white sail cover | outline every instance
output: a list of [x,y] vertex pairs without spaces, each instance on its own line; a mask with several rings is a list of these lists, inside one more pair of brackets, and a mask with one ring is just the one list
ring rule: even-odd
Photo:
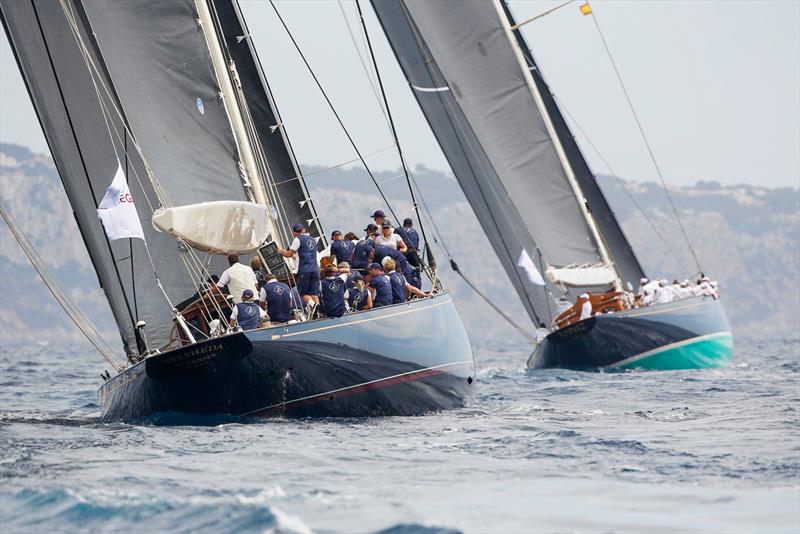
[[271,226],[267,207],[255,203],[236,201],[216,201],[157,210],[152,219],[155,228],[179,237],[194,247],[207,252],[224,254],[231,253],[245,253],[254,251],[267,240],[270,234]]
[[601,286],[613,283],[616,279],[616,271],[610,266],[602,264],[597,265],[568,267],[562,268],[548,268],[546,274],[548,281],[554,284],[571,287],[590,287]]

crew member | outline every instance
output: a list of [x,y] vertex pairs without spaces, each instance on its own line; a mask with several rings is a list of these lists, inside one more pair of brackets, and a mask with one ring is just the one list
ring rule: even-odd
[[410,264],[404,255],[396,249],[385,245],[376,245],[373,257],[373,262],[382,263],[385,258],[388,257],[394,260],[397,268],[414,287],[421,289],[422,282],[418,272]]
[[666,279],[660,280],[655,292],[654,304],[665,304],[671,302],[675,299],[675,294],[672,287]]
[[423,297],[429,295],[411,285],[402,274],[396,271],[396,264],[391,258],[387,257],[381,262],[390,281],[392,293],[392,304],[402,303],[406,301],[406,294],[408,293]]
[[659,286],[659,280],[653,280],[645,283],[644,287],[642,289],[642,296],[640,301],[640,305],[644,306],[648,306],[654,303],[655,299],[656,291]]
[[324,270],[325,276],[321,281],[321,308],[324,314],[328,317],[340,317],[344,315],[346,311],[346,306],[345,304],[348,294],[345,284],[338,276],[338,269],[336,265],[327,265]]
[[381,227],[381,234],[375,240],[376,245],[382,245],[394,248],[403,253],[407,251],[407,247],[400,236],[394,232],[394,230],[388,220],[384,220]]
[[649,279],[645,277],[644,277],[640,279],[640,284],[637,292],[637,296],[640,300],[642,299],[644,295],[645,289],[649,281]]
[[241,296],[244,290],[249,289],[255,295],[258,291],[256,277],[253,270],[249,267],[243,264],[239,263],[239,255],[232,253],[227,256],[229,268],[224,271],[216,284],[220,288],[227,286],[228,292],[233,298],[234,303],[237,304],[241,302]]
[[351,261],[355,247],[355,246],[351,241],[343,239],[342,233],[338,230],[331,233],[332,241],[330,247],[330,254],[336,257],[336,263],[338,264]]
[[230,316],[229,321],[230,326],[234,327],[237,323],[244,331],[257,329],[262,319],[266,318],[266,313],[256,303],[252,302],[254,292],[250,289],[245,289],[241,294],[240,302],[235,305]]
[[388,276],[385,275],[383,268],[379,263],[372,263],[369,268],[369,274],[371,275],[370,286],[375,292],[373,300],[373,306],[377,307],[389,305],[393,304],[393,298],[391,284]]
[[348,303],[351,311],[361,311],[371,309],[373,305],[372,295],[368,288],[365,286],[363,278],[354,280],[354,286],[348,289],[349,296]]
[[550,332],[545,325],[545,323],[540,321],[538,328],[534,332],[534,339],[538,346],[547,336]]
[[299,264],[296,280],[296,287],[304,302],[309,307],[309,314],[313,311],[313,307],[319,304],[320,280],[319,269],[317,261],[316,240],[310,236],[303,225],[298,223],[292,227],[294,239],[288,250],[282,249],[277,250],[282,256],[290,258],[297,255]]
[[262,286],[266,283],[266,279],[264,275],[263,265],[260,257],[257,253],[250,261],[250,266],[254,273],[256,278],[257,284],[257,288],[260,290]]
[[688,279],[684,279],[679,285],[678,291],[678,295],[680,299],[684,299],[691,298],[692,294]]
[[363,280],[363,276],[359,272],[355,271],[351,271],[349,264],[347,262],[343,262],[337,265],[339,272],[339,278],[344,282],[346,287],[348,290],[352,288],[357,280]]
[[372,215],[371,217],[374,221],[375,226],[378,228],[382,227],[383,222],[385,221],[386,217],[385,213],[381,210],[376,210]]
[[355,247],[351,263],[352,268],[358,270],[364,274],[366,274],[369,265],[375,248],[375,243],[372,237],[373,233],[377,230],[377,226],[371,223],[365,228],[366,237],[358,242]]
[[271,322],[289,322],[293,317],[292,310],[294,306],[291,289],[289,286],[277,280],[274,274],[268,274],[266,284],[261,288],[259,297],[261,309],[266,309],[268,315]]
[[352,232],[349,232],[345,234],[344,239],[348,241],[351,241],[354,246],[358,243],[359,240],[356,234]]
[[579,320],[583,320],[588,318],[592,316],[592,305],[590,299],[589,293],[584,293],[579,296],[579,302],[583,301],[582,302],[581,307],[581,311],[580,315]]
[[405,255],[411,265],[416,268],[420,267],[421,264],[418,252],[420,239],[419,234],[415,228],[413,228],[413,222],[411,218],[405,218],[402,226],[395,228],[395,232],[399,235],[407,247]]

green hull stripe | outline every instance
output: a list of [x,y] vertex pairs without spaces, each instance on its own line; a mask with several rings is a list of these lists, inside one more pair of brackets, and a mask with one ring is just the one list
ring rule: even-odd
[[624,360],[610,367],[622,369],[631,369],[636,368],[656,370],[700,369],[722,367],[730,363],[733,349],[733,338],[730,332],[721,332],[714,334],[701,336],[655,349]]

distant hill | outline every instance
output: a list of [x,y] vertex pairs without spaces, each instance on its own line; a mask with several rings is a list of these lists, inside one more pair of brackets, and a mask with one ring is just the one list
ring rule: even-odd
[[[693,187],[673,187],[671,191],[705,272],[720,281],[724,304],[737,337],[797,338],[800,327],[800,192],[793,188],[771,189],[751,185],[725,186],[701,181]],[[0,144],[0,195],[66,289],[113,343],[118,343],[115,328],[51,159],[15,145]],[[526,324],[527,318],[516,298],[508,280],[453,177],[418,166],[414,178],[452,256],[511,314]],[[652,183],[624,182],[627,192],[616,178],[601,176],[599,181],[643,265],[650,276],[681,279],[695,272],[691,258],[672,215],[662,188]],[[76,337],[80,335],[46,291],[4,224],[0,232],[0,276],[4,282],[0,298],[0,343]],[[325,171],[311,166],[303,170],[324,229],[361,232],[374,209],[386,208],[364,170],[339,168]],[[452,292],[473,341],[513,339],[518,335],[451,271],[441,242],[434,245],[442,279]],[[413,216],[405,181],[399,171],[375,175],[399,217]],[[658,238],[643,213],[659,230],[667,244]],[[431,225],[427,224],[428,238],[435,236]]]

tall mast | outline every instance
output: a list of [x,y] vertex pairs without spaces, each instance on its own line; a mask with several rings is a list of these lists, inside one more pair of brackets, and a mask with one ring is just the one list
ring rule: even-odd
[[543,100],[538,88],[534,81],[523,53],[514,34],[502,4],[502,0],[493,0],[494,6],[507,38],[512,48],[527,85],[541,114],[559,160],[569,183],[580,205],[580,209],[595,240],[602,260],[606,265],[613,266],[616,274],[614,285],[617,290],[622,290],[622,284],[619,272],[612,260],[594,219],[588,209],[586,200],[577,182],[576,178]]
[[[245,180],[256,203],[268,206],[269,204],[263,181],[260,176],[251,144],[237,101],[237,96],[231,78],[231,70],[235,69],[234,64],[228,65],[217,37],[214,22],[206,0],[195,0],[201,26],[207,42],[216,76],[219,82],[224,105],[228,115],[235,138],[236,144],[244,166]],[[277,234],[273,231],[273,237],[278,238]]]

